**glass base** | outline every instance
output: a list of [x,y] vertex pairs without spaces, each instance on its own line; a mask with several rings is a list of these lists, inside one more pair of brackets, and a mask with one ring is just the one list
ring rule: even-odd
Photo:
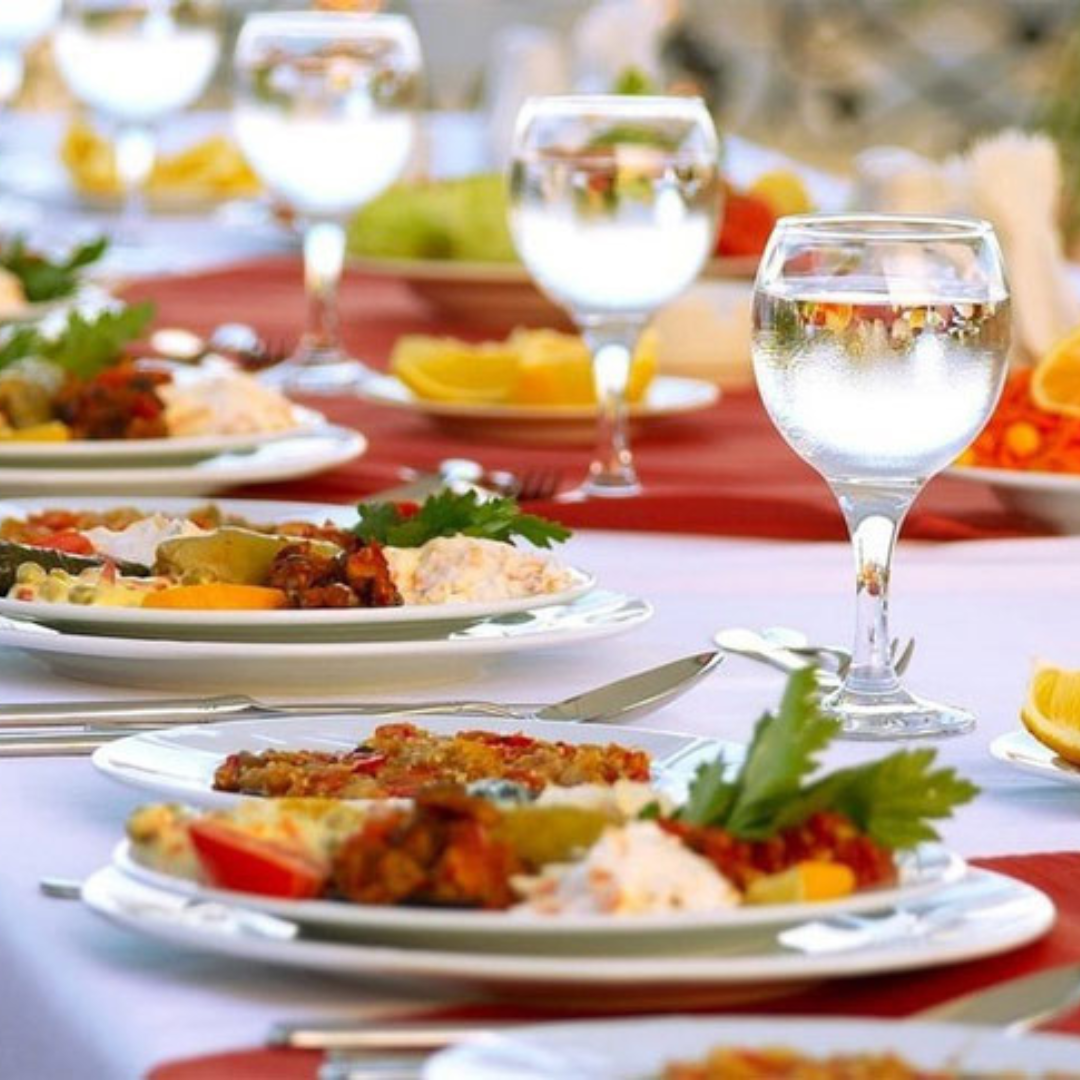
[[898,740],[955,736],[971,732],[975,726],[975,716],[966,710],[922,699],[901,688],[878,694],[861,692],[842,687],[822,700],[822,712],[839,720],[842,725],[841,737],[854,740]]
[[259,377],[264,383],[282,391],[313,395],[334,395],[348,392],[376,373],[361,362],[340,352],[324,350],[316,351],[301,348],[289,358],[261,372]]
[[622,472],[607,472],[594,467],[580,486],[565,495],[568,501],[580,501],[592,498],[626,498],[638,496],[642,493],[643,487],[632,469]]

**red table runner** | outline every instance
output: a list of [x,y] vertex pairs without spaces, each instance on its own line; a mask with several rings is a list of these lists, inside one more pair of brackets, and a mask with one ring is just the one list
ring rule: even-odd
[[[716,407],[675,420],[648,423],[634,443],[646,493],[639,499],[538,507],[571,525],[810,540],[841,539],[845,534],[838,510],[824,482],[785,445],[768,420],[754,391],[727,394]],[[581,478],[589,460],[588,446],[498,445],[486,440],[481,425],[472,433],[450,435],[423,417],[349,398],[312,400],[335,421],[364,431],[371,443],[368,454],[349,465],[306,480],[244,489],[242,495],[344,503],[400,482],[399,467],[429,468],[445,457],[471,456],[490,468],[557,468],[571,487]],[[228,320],[250,323],[270,342],[288,346],[295,338],[305,315],[299,261],[277,258],[206,274],[143,282],[128,291],[132,299],[152,298],[158,305],[158,325],[184,325],[204,334]],[[353,352],[375,366],[382,366],[396,338],[404,332],[448,333],[476,338],[475,331],[439,320],[399,281],[348,275],[342,290],[342,313],[346,339]],[[988,488],[943,478],[934,481],[917,504],[905,528],[905,536],[927,539],[963,539],[1038,533],[1040,527],[1003,512]]]
[[[732,1011],[796,1015],[835,1015],[901,1017],[964,993],[1050,966],[1080,962],[1080,853],[1008,857],[980,860],[975,863],[1031,883],[1051,896],[1058,908],[1058,919],[1052,931],[1041,940],[1010,954],[934,970],[840,981],[769,1002]],[[148,1080],[315,1080],[321,1055],[312,1052],[258,1048],[178,1061],[160,1066],[152,1071]],[[529,1017],[519,1011],[510,1013],[495,1006],[474,1007],[440,1015],[483,1018],[514,1016],[523,1019],[552,1018],[551,1014]],[[1080,1008],[1050,1026],[1052,1030],[1080,1035]]]

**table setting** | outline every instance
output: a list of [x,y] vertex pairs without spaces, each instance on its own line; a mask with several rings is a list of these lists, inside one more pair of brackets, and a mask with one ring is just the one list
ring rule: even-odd
[[[166,1080],[543,1080],[707,1080],[759,1077],[1080,1076],[1080,669],[1071,668],[1079,545],[1073,424],[1080,415],[1080,296],[1057,208],[1068,192],[1056,136],[1003,130],[947,157],[876,147],[829,172],[730,132],[707,87],[673,75],[665,42],[685,13],[650,0],[596,0],[566,34],[512,26],[479,112],[434,114],[423,75],[440,44],[411,5],[322,1],[298,10],[204,0],[37,0],[0,21],[0,313],[0,904],[0,1075]],[[39,118],[16,104],[44,63],[72,110]]]

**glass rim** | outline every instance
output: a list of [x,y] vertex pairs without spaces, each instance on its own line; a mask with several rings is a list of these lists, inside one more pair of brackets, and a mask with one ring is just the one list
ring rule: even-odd
[[[522,104],[520,114],[541,114],[547,112],[560,112],[570,115],[586,115],[600,111],[632,114],[662,114],[666,112],[696,112],[705,108],[704,99],[696,95],[632,95],[574,93],[576,94],[530,95]],[[673,104],[683,108],[671,109]]]
[[775,224],[776,234],[801,234],[812,239],[839,241],[858,239],[888,242],[940,242],[989,239],[995,235],[992,223],[974,216],[859,212],[791,215],[782,217]]
[[268,29],[282,31],[295,27],[299,29],[317,29],[321,35],[334,28],[348,28],[366,26],[380,28],[405,30],[415,38],[415,29],[412,21],[406,15],[377,12],[302,10],[302,9],[252,12],[243,19],[240,32],[256,30],[264,32]]

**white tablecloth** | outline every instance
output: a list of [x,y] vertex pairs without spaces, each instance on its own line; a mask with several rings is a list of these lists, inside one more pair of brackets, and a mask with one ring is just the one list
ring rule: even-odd
[[[388,1000],[376,987],[258,967],[241,967],[147,943],[106,925],[76,904],[42,898],[36,886],[41,875],[83,876],[106,862],[136,796],[97,776],[85,759],[0,761],[0,1077],[20,1080],[86,1077],[96,1080],[126,1080],[167,1059],[259,1042],[274,1019],[307,1014],[349,1013]],[[980,721],[976,734],[941,745],[942,756],[985,788],[980,800],[943,829],[947,840],[966,856],[1074,849],[1080,844],[1080,790],[1040,782],[996,763],[986,752],[991,738],[1014,727],[1032,657],[1080,665],[1080,539],[902,547],[894,583],[894,631],[919,639],[909,681],[916,690],[975,708]],[[644,595],[657,605],[652,623],[629,636],[575,650],[509,658],[468,691],[506,699],[554,698],[706,646],[713,631],[722,626],[796,625],[820,641],[846,641],[851,611],[851,556],[841,545],[788,545],[596,532],[580,534],[573,542],[573,561],[597,571],[604,585]],[[783,677],[731,658],[709,682],[640,725],[745,739],[757,714],[777,700]],[[0,697],[7,702],[123,694],[55,679],[18,655],[0,655]],[[863,744],[844,744],[832,756],[844,761],[880,752]]]

